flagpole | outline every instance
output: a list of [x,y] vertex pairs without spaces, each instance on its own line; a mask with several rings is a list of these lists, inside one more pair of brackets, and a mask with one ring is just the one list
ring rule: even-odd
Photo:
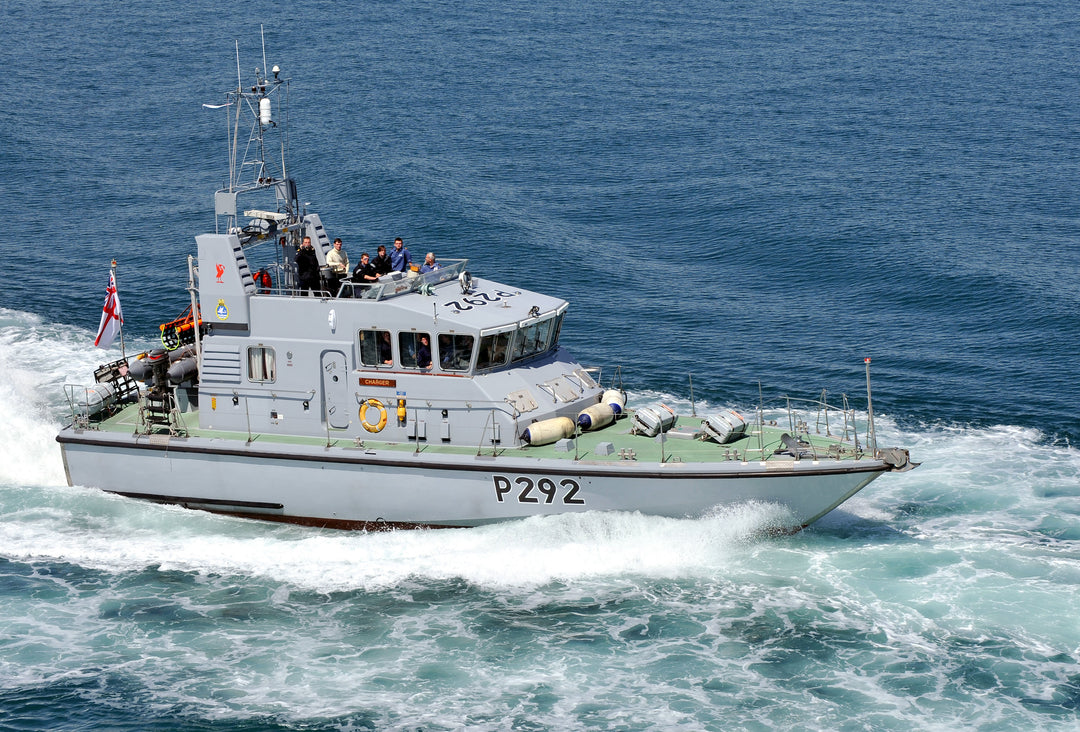
[[[126,352],[123,331],[123,322],[120,318],[119,327],[119,333],[121,344],[122,359],[126,360]],[[111,262],[111,274],[114,284],[115,282],[115,274],[117,263],[114,258]],[[118,286],[117,291],[118,293]]]

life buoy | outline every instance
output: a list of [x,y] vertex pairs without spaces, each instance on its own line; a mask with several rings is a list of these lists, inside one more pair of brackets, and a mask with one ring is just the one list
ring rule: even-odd
[[[362,425],[367,432],[378,433],[386,426],[388,414],[385,406],[377,399],[372,398],[364,401],[359,410],[359,415]],[[369,407],[378,409],[379,415],[379,420],[375,423],[369,422],[366,418],[367,411]]]

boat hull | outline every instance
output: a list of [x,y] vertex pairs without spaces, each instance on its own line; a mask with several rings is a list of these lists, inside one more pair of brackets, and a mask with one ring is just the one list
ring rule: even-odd
[[116,494],[228,514],[308,525],[353,529],[413,527],[468,527],[529,517],[588,511],[632,511],[668,517],[696,517],[718,506],[755,502],[786,506],[790,520],[781,528],[798,531],[853,496],[890,466],[878,460],[807,460],[700,463],[620,461],[614,464],[564,459],[536,458],[514,454],[459,455],[378,447],[275,444],[216,438],[170,438],[67,429],[58,435],[69,484],[96,487]]

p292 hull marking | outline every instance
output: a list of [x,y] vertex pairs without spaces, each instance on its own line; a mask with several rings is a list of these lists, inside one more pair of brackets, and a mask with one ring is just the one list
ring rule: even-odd
[[497,502],[515,501],[522,504],[552,504],[558,502],[563,505],[585,505],[586,501],[578,496],[580,485],[576,480],[568,478],[557,480],[546,477],[535,478],[524,476],[513,478],[500,475],[492,475]]

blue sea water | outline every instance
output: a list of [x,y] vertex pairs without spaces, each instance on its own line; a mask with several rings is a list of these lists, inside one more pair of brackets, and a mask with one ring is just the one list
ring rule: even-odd
[[[150,730],[1076,729],[1080,724],[1080,501],[1080,237],[1080,12],[1063,0],[876,3],[864,1],[344,3],[302,0],[258,8],[242,4],[6,1],[0,10],[0,193],[8,242],[0,330],[0,728]],[[689,403],[689,373],[698,407],[753,406],[758,395],[846,393],[863,409],[863,356],[873,357],[874,406],[883,441],[910,447],[920,469],[882,478],[822,522],[792,538],[766,535],[775,509],[752,505],[674,521],[631,514],[586,514],[457,531],[347,534],[254,523],[141,503],[66,484],[54,436],[64,417],[63,384],[83,382],[105,354],[92,348],[110,260],[116,258],[129,340],[147,347],[160,323],[186,307],[186,262],[195,234],[213,228],[212,192],[226,177],[225,125],[214,104],[241,74],[263,65],[258,28],[265,25],[267,58],[293,80],[288,144],[301,195],[354,255],[401,234],[414,250],[470,259],[473,273],[563,296],[572,302],[561,341],[585,363],[621,368],[634,398]]]

